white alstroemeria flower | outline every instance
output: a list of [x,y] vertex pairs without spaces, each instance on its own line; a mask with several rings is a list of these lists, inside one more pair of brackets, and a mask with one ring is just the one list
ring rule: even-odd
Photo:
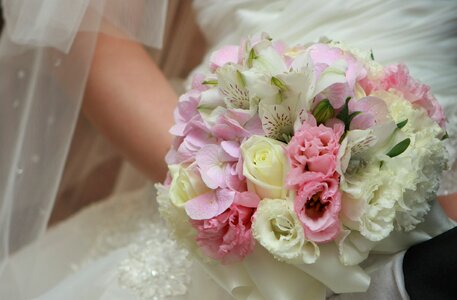
[[320,93],[328,87],[336,83],[341,83],[346,81],[345,73],[347,67],[345,61],[340,61],[324,70],[317,79],[313,65],[308,53],[304,52],[296,57],[291,66],[291,71],[276,75],[275,79],[280,90],[280,101],[275,100],[279,98],[269,98],[277,101],[261,102],[259,106],[259,110],[264,130],[267,136],[287,142],[283,137],[290,135],[294,128],[299,127],[307,118],[307,113],[310,109],[315,96]]
[[271,46],[266,48],[259,51],[258,52],[255,58],[252,62],[252,68],[257,70],[262,73],[270,74],[272,76],[282,73],[287,72],[288,70],[283,56],[278,53],[277,50]]
[[262,123],[262,127],[264,131],[266,136],[270,138],[288,143],[294,132],[294,124],[295,120],[293,110],[295,107],[295,103],[288,104],[279,105],[273,104],[275,105],[260,103],[259,108],[259,115],[261,119]]
[[254,238],[273,255],[277,259],[288,263],[297,264],[305,263],[310,264],[315,262],[320,254],[318,246],[313,242],[306,240],[304,234],[302,226],[295,214],[292,207],[293,205],[292,201],[283,199],[264,199],[260,202],[254,217],[252,228]]
[[242,74],[239,66],[232,64],[227,64],[217,70],[218,86],[220,92],[223,96],[225,101],[226,107],[229,108],[250,109],[250,97],[249,92],[247,88]]
[[220,92],[218,88],[213,87],[205,91],[201,92],[200,99],[198,106],[198,110],[201,111],[211,111],[216,108],[222,106],[222,108],[225,104],[223,95]]
[[[367,156],[373,159],[363,160],[363,165],[351,169],[351,161],[341,181],[341,188],[343,192],[342,205],[342,216],[343,224],[352,229],[357,230],[366,238],[372,241],[378,241],[387,237],[393,229],[409,231],[415,228],[417,224],[423,221],[425,215],[429,210],[429,202],[436,197],[440,175],[446,164],[447,158],[444,146],[440,138],[444,131],[427,116],[426,111],[421,108],[416,108],[410,103],[393,92],[376,92],[375,96],[385,101],[394,123],[398,124],[407,120],[407,123],[393,133],[381,146],[370,149]],[[398,155],[391,157],[386,154],[395,145],[405,138],[410,140],[408,147]]]
[[280,89],[276,86],[271,83],[272,76],[266,73],[263,73],[256,69],[252,68],[242,72],[242,74],[251,98],[251,109],[256,109],[259,102],[274,103],[280,103]]

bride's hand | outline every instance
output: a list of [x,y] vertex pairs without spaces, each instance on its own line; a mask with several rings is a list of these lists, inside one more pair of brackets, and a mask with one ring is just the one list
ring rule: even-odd
[[171,136],[168,131],[172,124],[172,111],[176,104],[176,95],[161,72],[142,46],[132,41],[103,34],[99,34],[92,65],[87,84],[83,106],[83,111],[95,126],[137,167],[145,173],[153,180],[162,180],[167,172],[164,157],[171,143]]

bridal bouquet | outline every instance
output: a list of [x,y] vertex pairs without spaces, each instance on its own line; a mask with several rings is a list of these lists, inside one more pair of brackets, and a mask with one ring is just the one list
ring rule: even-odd
[[[437,192],[440,174],[446,166],[446,153],[442,140],[446,138],[444,112],[428,87],[412,78],[405,65],[382,66],[375,61],[372,53],[350,48],[338,42],[328,41],[290,47],[263,34],[243,41],[240,46],[226,46],[212,53],[210,60],[210,73],[194,75],[191,89],[181,97],[175,112],[175,124],[171,130],[175,142],[167,157],[169,177],[165,183],[157,187],[160,211],[171,227],[175,237],[201,256],[220,261],[219,268],[242,264],[268,252],[274,264],[292,266],[337,292],[362,291],[368,286],[369,278],[358,265],[373,251],[382,252],[393,239],[402,239],[423,221]],[[353,274],[361,274],[361,284],[348,282]]]

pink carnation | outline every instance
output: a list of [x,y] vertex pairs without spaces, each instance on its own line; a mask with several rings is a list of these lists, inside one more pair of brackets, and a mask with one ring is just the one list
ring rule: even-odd
[[340,123],[335,123],[334,129],[327,127],[322,124],[318,126],[304,122],[301,127],[292,138],[287,148],[287,152],[291,166],[291,169],[286,179],[287,184],[292,187],[302,185],[308,181],[318,178],[325,178],[333,176],[335,172],[337,164],[337,156],[339,149],[339,140],[344,130],[344,125]]
[[294,209],[303,226],[306,238],[315,242],[327,242],[336,238],[340,230],[340,224],[338,216],[341,206],[341,193],[339,190],[338,177],[336,177],[326,179],[322,181],[311,181],[303,185],[299,190],[294,202]]
[[410,76],[407,66],[401,64],[397,65],[392,65],[385,69],[385,76],[381,83],[381,89],[388,90],[392,88],[402,93],[407,100],[416,105],[423,107],[427,112],[430,118],[439,124],[443,129],[445,126],[445,115],[443,109],[430,91],[430,87],[417,81]]
[[255,244],[251,231],[251,219],[256,209],[234,204],[231,207],[221,214],[213,218],[206,220],[191,220],[193,226],[198,232],[196,240],[198,245],[207,256],[220,261],[224,263],[228,263],[240,261],[252,252]]

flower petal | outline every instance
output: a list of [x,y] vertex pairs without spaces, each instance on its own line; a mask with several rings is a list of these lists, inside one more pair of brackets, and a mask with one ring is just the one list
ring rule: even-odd
[[242,193],[237,193],[235,197],[235,204],[240,205],[247,207],[249,207],[256,208],[258,205],[260,201],[260,200],[259,196],[255,193],[251,192],[240,192]]
[[196,220],[201,220],[210,219],[223,213],[226,209],[230,207],[234,200],[235,196],[235,192],[227,189],[221,189],[214,192],[214,191],[204,194],[193,199],[189,201],[185,204],[185,209],[187,214],[191,219]]

